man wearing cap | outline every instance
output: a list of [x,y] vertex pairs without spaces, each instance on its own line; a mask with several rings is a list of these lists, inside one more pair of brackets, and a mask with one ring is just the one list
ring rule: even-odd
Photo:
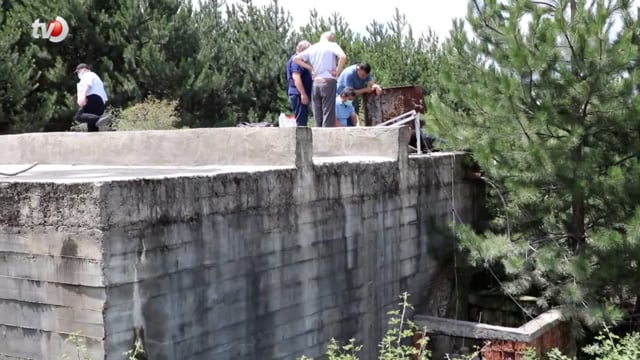
[[98,132],[100,127],[108,119],[108,115],[105,115],[105,105],[108,99],[105,91],[103,82],[98,75],[91,71],[87,64],[81,63],[76,68],[75,72],[79,79],[77,86],[77,103],[79,108],[74,118],[80,122],[87,123],[87,132]]
[[352,104],[354,98],[356,94],[355,89],[346,86],[336,98],[335,112],[336,114],[336,126],[341,127],[349,127],[358,126],[358,117],[356,112]]

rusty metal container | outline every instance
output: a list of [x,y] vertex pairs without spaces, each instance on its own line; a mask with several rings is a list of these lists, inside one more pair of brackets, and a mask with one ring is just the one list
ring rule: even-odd
[[382,94],[378,96],[374,93],[370,94],[365,94],[363,97],[365,122],[366,126],[374,126],[383,122],[410,111],[415,110],[419,113],[425,113],[424,90],[422,86],[401,86],[397,87],[383,88]]

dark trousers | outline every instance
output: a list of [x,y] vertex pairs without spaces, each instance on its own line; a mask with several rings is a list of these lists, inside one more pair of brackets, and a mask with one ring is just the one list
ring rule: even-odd
[[352,104],[356,113],[357,114],[359,115],[360,106],[360,102],[363,96],[361,95],[355,97]]
[[306,105],[302,104],[300,95],[289,95],[289,102],[291,110],[294,114],[296,119],[297,126],[301,127],[302,126],[308,126],[308,104]]
[[96,125],[96,123],[104,113],[105,109],[104,103],[102,99],[99,95],[92,94],[92,95],[87,96],[87,101],[85,105],[78,110],[75,116],[76,121],[86,123],[88,132],[96,132],[100,130]]
[[317,127],[336,127],[336,114],[335,110],[336,102],[337,80],[333,79],[323,79],[321,80],[315,80],[313,83],[312,99],[313,105],[313,113],[315,121]]

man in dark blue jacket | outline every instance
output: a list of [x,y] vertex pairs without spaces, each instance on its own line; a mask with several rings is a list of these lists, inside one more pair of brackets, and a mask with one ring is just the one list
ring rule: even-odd
[[313,82],[312,75],[310,71],[297,64],[293,61],[294,57],[304,51],[311,45],[309,41],[303,40],[298,43],[296,49],[296,54],[292,55],[287,63],[288,96],[291,110],[295,115],[297,126],[307,126],[308,122],[308,110],[312,89]]

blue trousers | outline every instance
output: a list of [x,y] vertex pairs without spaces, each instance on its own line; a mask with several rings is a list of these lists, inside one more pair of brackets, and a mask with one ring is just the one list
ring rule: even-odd
[[308,104],[306,105],[302,104],[300,95],[289,95],[289,102],[291,110],[295,116],[297,126],[308,126]]

